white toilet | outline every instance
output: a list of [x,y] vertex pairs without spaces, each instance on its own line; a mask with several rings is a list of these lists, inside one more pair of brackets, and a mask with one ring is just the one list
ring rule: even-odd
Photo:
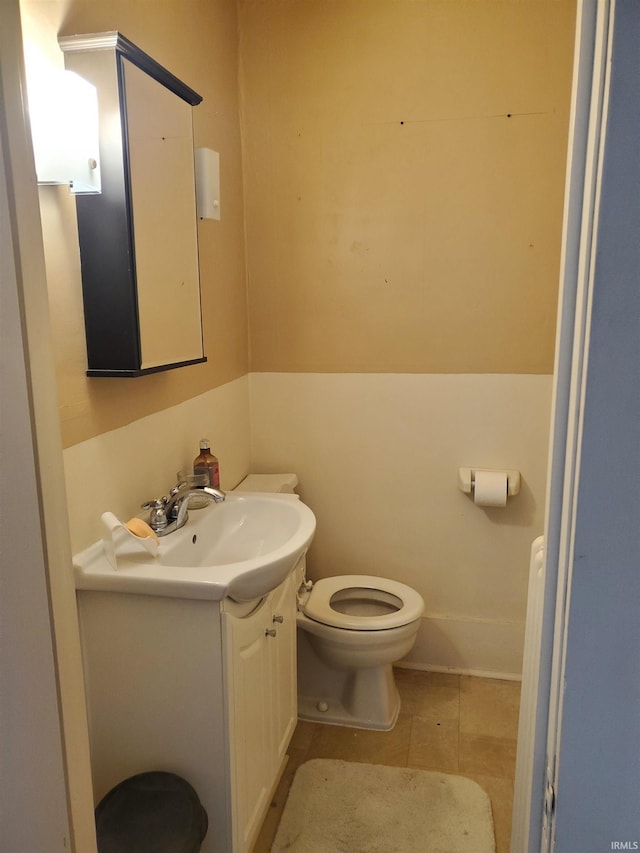
[[356,575],[343,575],[319,580],[308,589],[310,582],[301,586],[299,594],[298,633],[298,689],[299,717],[303,719],[370,729],[388,730],[394,727],[400,708],[400,700],[394,679],[392,665],[406,655],[413,647],[424,607],[423,599],[416,591],[401,583],[385,578]]
[[[389,730],[395,725],[401,705],[394,679],[392,666],[413,648],[425,602],[416,591],[403,584],[386,578],[358,575],[344,575],[321,579],[314,583],[307,580],[301,567],[298,579],[298,714],[300,719],[368,729]],[[298,481],[294,474],[280,475],[250,475],[236,488],[247,491],[293,492]]]

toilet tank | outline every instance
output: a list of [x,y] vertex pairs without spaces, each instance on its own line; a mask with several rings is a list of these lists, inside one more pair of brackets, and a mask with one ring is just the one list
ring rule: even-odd
[[294,494],[299,481],[296,475],[292,473],[279,473],[275,474],[250,474],[246,477],[237,485],[233,491],[261,492]]

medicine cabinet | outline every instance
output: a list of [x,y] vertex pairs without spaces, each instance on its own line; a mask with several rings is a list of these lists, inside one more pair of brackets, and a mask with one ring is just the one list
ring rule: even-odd
[[206,361],[203,344],[199,273],[192,122],[192,110],[203,98],[118,32],[96,34],[62,37],[58,40],[65,57],[65,66],[97,87],[102,194],[76,196],[89,376],[131,377]]

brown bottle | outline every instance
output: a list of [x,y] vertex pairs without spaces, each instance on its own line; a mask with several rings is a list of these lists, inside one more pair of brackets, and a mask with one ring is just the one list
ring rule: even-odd
[[200,453],[195,459],[193,463],[193,468],[194,474],[207,474],[209,480],[208,485],[217,489],[220,488],[219,463],[217,458],[210,451],[209,441],[203,438],[200,442]]

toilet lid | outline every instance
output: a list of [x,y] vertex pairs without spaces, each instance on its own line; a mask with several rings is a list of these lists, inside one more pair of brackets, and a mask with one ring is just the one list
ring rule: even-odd
[[[408,624],[421,617],[425,604],[419,593],[404,584],[385,578],[357,575],[344,575],[319,580],[313,586],[310,594],[302,609],[307,617],[322,624],[345,629],[367,631],[388,629]],[[340,608],[360,610],[360,613],[344,612]]]

